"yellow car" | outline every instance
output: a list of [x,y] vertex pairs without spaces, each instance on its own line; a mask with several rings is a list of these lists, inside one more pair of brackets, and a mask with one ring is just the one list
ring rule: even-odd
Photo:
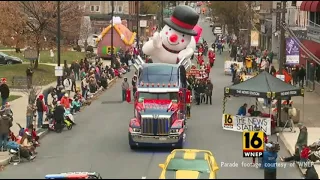
[[162,170],[159,179],[217,179],[216,174],[219,168],[214,157],[211,152],[206,150],[188,149],[174,149],[168,156],[164,164],[159,164],[159,166]]

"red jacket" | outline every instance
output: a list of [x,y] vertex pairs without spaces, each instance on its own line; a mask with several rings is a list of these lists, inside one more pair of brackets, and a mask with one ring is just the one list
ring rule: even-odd
[[[36,139],[37,135],[36,131],[34,130],[33,129],[31,133],[32,139]],[[29,129],[27,128],[26,127],[25,132],[29,132]]]
[[216,59],[215,58],[215,53],[213,51],[209,51],[208,56],[210,58]]
[[308,147],[304,147],[306,148],[302,148],[304,149],[302,150],[300,155],[301,159],[308,159],[310,148]]
[[209,74],[211,70],[211,68],[210,64],[207,64],[206,67],[206,72]]

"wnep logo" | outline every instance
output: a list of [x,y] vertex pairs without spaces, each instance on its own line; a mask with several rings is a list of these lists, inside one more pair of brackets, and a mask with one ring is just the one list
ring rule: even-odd
[[244,131],[243,134],[243,157],[263,157],[264,147],[264,132],[260,131]]

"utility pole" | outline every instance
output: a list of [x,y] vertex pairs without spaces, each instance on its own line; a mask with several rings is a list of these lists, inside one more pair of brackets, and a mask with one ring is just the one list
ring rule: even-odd
[[139,49],[140,42],[139,37],[139,21],[140,23],[139,16],[139,10],[140,12],[139,4],[140,6],[139,1],[136,1],[136,20],[137,18],[136,25],[136,29],[137,27],[136,32],[136,37],[137,49]]
[[115,59],[114,54],[114,26],[113,28],[114,24],[113,18],[114,16],[114,1],[111,1],[111,9],[112,7],[111,16],[111,67],[113,68],[115,63],[114,60]]
[[[61,65],[61,53],[60,48],[61,44],[60,46],[61,32],[61,25],[60,8],[60,1],[57,1],[57,66],[60,67]],[[57,86],[60,86],[61,84],[61,76],[58,76],[57,79]]]
[[[279,75],[283,75],[283,67],[285,60],[286,57],[285,56],[286,41],[285,36],[285,28],[284,30],[285,25],[286,7],[286,1],[282,1],[281,15],[280,28],[280,50],[279,67]],[[278,97],[277,102],[277,107],[278,117],[277,126],[281,125],[280,124],[281,118],[281,108],[282,104],[281,101],[282,101],[281,97]]]
[[250,1],[248,1],[248,5],[249,11],[248,9],[249,14],[248,25],[248,54],[251,54],[251,38],[252,22],[252,13],[253,15],[252,10],[252,2]]

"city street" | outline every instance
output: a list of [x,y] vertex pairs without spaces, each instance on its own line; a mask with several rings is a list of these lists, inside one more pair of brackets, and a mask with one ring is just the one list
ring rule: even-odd
[[[92,171],[99,172],[103,178],[152,178],[156,179],[159,177],[161,170],[158,166],[159,163],[163,163],[169,151],[152,149],[132,151],[129,147],[128,142],[128,126],[129,120],[133,115],[133,105],[125,102],[120,102],[121,96],[121,84],[122,78],[112,88],[108,90],[82,112],[76,115],[76,121],[77,125],[71,131],[65,130],[62,134],[50,133],[41,140],[41,146],[38,150],[38,157],[32,162],[28,162],[22,163],[16,166],[10,165],[6,167],[0,174],[0,179],[11,178],[44,178],[45,174],[75,171]],[[200,104],[200,106],[192,105],[192,118],[188,122],[188,127],[185,148],[206,149],[212,151],[217,161],[219,166],[223,163],[237,163],[239,167],[222,167],[218,173],[218,178],[263,178],[263,170],[252,167],[242,167],[243,164],[252,162],[251,158],[246,159],[242,157],[242,133],[222,130],[221,122],[222,110],[223,88],[231,83],[231,76],[224,76],[224,61],[227,51],[221,55],[217,55],[216,62],[214,67],[210,74],[212,82],[214,86],[213,101],[213,105]],[[235,114],[240,106],[246,102],[249,106],[254,103],[254,99],[237,97],[239,98],[232,97],[227,103],[227,112]],[[301,179],[301,175],[297,167],[288,167],[284,168],[279,166],[277,173],[278,178]],[[208,22],[199,21],[203,29],[203,38],[211,45],[214,39]],[[279,156],[288,156],[289,154],[285,149],[284,144],[280,141],[281,150]],[[130,82],[132,77],[128,75]]]

